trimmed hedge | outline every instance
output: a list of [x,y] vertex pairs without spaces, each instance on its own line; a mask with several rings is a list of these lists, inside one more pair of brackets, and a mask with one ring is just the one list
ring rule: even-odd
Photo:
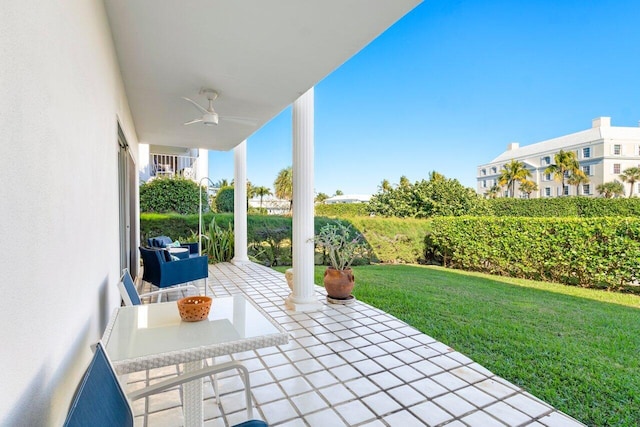
[[[149,236],[150,237],[161,235],[166,235],[175,240],[186,241],[192,238],[192,234],[196,240],[197,238],[199,215],[193,215],[164,214],[146,213],[141,213],[140,218],[141,237],[143,244]],[[291,231],[291,217],[267,215],[247,215],[248,241],[254,240],[255,230],[261,227],[278,228],[286,227]],[[226,229],[230,223],[233,228],[233,214],[225,213],[208,213],[203,215],[203,227],[208,226],[215,215],[217,225],[222,228]]]
[[425,238],[426,257],[440,261],[445,266],[500,275],[555,282],[571,285],[629,291],[640,294],[640,287],[633,284],[640,275],[640,220],[635,218],[540,218],[450,217],[432,219],[431,230]]
[[389,218],[357,217],[348,220],[356,229],[360,231],[371,248],[373,253],[372,260],[385,263],[413,263],[424,262],[424,236],[431,228],[430,220]]
[[234,213],[234,187],[228,186],[220,189],[216,195],[214,202],[217,212],[222,213]]
[[[429,221],[413,219],[356,217],[341,221],[350,224],[361,233],[372,250],[370,258],[372,261],[390,263],[415,263],[423,261],[424,245],[424,235],[430,228]],[[176,240],[184,241],[197,239],[198,221],[198,215],[156,214],[142,213],[140,220],[142,243],[146,242],[146,238],[161,235],[167,235]],[[249,242],[261,242],[263,235],[262,230],[266,229],[275,230],[285,229],[286,238],[290,240],[292,235],[291,217],[285,216],[261,215],[248,215],[247,220],[248,225],[247,236]],[[233,214],[212,214],[203,214],[203,226],[207,226],[215,215],[216,223],[225,230],[230,222],[233,228]],[[323,217],[316,217],[314,226],[316,235],[322,226],[336,219]]]
[[614,199],[581,197],[559,197],[556,198],[520,199],[510,198],[500,198],[487,200],[493,215],[501,217],[610,217],[620,216],[625,217],[640,216],[640,198],[618,198]]
[[369,216],[368,203],[340,203],[336,204],[315,204],[315,215],[333,218],[348,218],[358,216]]
[[504,198],[488,199],[490,210],[493,215],[501,217],[578,217],[578,210],[575,198],[567,197],[559,197],[557,198],[519,199],[511,198]]
[[188,214],[197,213],[199,209],[199,196],[202,196],[202,204],[205,210],[209,212],[210,208],[206,191],[201,192],[198,184],[188,179],[178,177],[174,178],[164,177],[152,180],[140,186],[140,209],[144,212],[156,212],[160,213],[175,212],[181,214]]

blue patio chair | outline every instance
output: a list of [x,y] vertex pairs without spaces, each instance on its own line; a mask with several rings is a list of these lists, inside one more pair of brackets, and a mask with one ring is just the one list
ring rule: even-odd
[[[126,395],[116,375],[112,365],[100,341],[96,346],[93,358],[79,385],[64,424],[65,427],[111,427],[116,426],[129,427],[134,425],[134,416],[130,401],[142,398],[168,389],[180,384],[231,369],[238,369],[242,374],[245,386],[245,396],[249,418],[253,418],[249,375],[248,370],[239,362],[229,362],[205,368],[168,379]],[[234,427],[267,427],[266,422],[259,420],[251,420],[237,425]]]
[[[148,238],[147,241],[149,247],[156,248],[166,248],[174,243],[170,237],[166,236],[158,236],[156,237]],[[189,249],[189,257],[195,257],[200,255],[198,251],[198,243],[181,243],[180,247]]]
[[[163,249],[145,248],[141,246],[139,248],[143,262],[143,280],[152,284],[160,288],[166,288],[191,281],[208,278],[208,260],[207,256],[200,256],[184,259],[172,260],[168,251]],[[206,293],[206,281],[205,283],[205,295]]]
[[189,285],[178,286],[142,294],[139,294],[132,278],[127,268],[125,268],[118,284],[118,286],[122,299],[127,306],[138,305],[142,304],[141,298],[154,296],[158,296],[159,300],[163,294],[177,291],[190,290],[199,296],[199,290],[196,286],[188,284]]

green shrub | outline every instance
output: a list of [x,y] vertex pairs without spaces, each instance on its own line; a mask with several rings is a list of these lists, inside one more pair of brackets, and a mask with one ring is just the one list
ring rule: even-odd
[[549,281],[586,287],[592,287],[640,292],[640,288],[633,285],[640,274],[640,220],[633,218],[530,218],[462,217],[458,218],[434,218],[425,240],[425,256],[441,261],[445,266],[500,275]]
[[214,217],[209,224],[209,225],[203,233],[203,245],[202,250],[204,254],[208,255],[209,259],[209,263],[229,262],[234,256],[234,234],[232,224],[228,222],[224,228],[220,226],[216,223],[216,218]]
[[631,217],[634,216],[640,216],[640,198],[634,198],[618,198],[614,199],[598,198],[575,198],[578,208],[579,216],[586,217],[617,216]]
[[216,211],[220,213],[232,213],[234,210],[234,187],[228,186],[220,189],[217,194],[215,198],[215,203]]
[[372,213],[385,217],[414,218],[427,218],[439,216],[486,215],[490,213],[487,202],[472,189],[464,186],[456,179],[448,179],[434,171],[428,181],[424,180],[412,184],[407,181],[394,188],[389,188],[374,195],[369,202],[369,208]]
[[368,203],[338,203],[334,204],[315,204],[315,215],[320,216],[335,218],[347,218],[357,216],[369,216]]
[[[364,217],[356,217],[344,220],[362,234],[369,248],[365,258],[366,262],[407,263],[423,262],[424,245],[423,241],[426,231],[430,229],[428,220]],[[290,242],[292,238],[292,218],[287,216],[247,215],[247,237],[251,254],[258,262],[271,263],[275,260],[280,265],[290,261]],[[198,215],[183,216],[174,214],[141,214],[140,222],[142,243],[145,244],[148,237],[167,235],[175,240],[189,241],[194,234],[197,241]],[[278,245],[274,252],[264,237],[265,232],[260,230],[281,230],[284,236],[277,236]],[[223,229],[233,225],[233,214],[215,214],[216,224]],[[336,220],[325,217],[316,217],[314,223],[315,235],[325,225]],[[210,213],[203,216],[203,225],[210,223],[214,215]],[[272,248],[276,248],[274,240]]]
[[640,216],[640,198],[618,198],[614,199],[583,197],[560,197],[556,198],[523,199],[507,198],[487,199],[491,213],[496,216],[503,217],[586,217],[621,216],[625,217]]
[[574,197],[559,197],[557,198],[548,198],[526,199],[506,198],[488,199],[489,208],[493,215],[501,217],[574,217],[578,215],[578,208]]
[[250,215],[267,215],[268,213],[267,209],[266,208],[254,207],[249,207],[247,212],[249,216]]
[[[198,233],[198,227],[199,215],[195,214],[189,215],[170,214],[140,213],[140,231],[142,244],[146,244],[148,238],[161,235],[165,235],[170,237],[174,240],[187,241],[190,235]],[[233,221],[233,216],[230,214],[216,214],[216,219],[219,224],[223,221]],[[203,215],[203,227],[210,223],[214,215],[213,213],[208,213]]]
[[[279,227],[270,227],[265,225],[253,228],[251,242],[249,249],[251,257],[257,261],[269,266],[286,265],[290,265],[292,256],[291,251],[291,234],[292,236],[291,223],[287,225]],[[283,247],[288,245],[288,251]]]
[[424,261],[424,236],[431,227],[430,220],[416,219],[383,218],[367,217],[359,217],[348,220],[364,237],[366,242],[371,249],[370,260],[374,262],[395,263],[416,263]]
[[[149,212],[164,213],[173,212],[181,214],[189,214],[198,213],[199,209],[199,201],[200,189],[197,183],[190,180],[178,177],[174,178],[165,177],[163,178],[157,178],[140,186],[140,212]],[[202,200],[203,210],[206,212],[210,210],[207,199],[207,191],[202,191]]]

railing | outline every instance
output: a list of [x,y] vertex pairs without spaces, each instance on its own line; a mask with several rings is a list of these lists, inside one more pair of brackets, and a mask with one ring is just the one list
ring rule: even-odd
[[197,163],[198,158],[196,157],[174,155],[164,154],[150,153],[150,163],[151,176],[168,176],[173,177],[178,175],[191,179],[196,179]]

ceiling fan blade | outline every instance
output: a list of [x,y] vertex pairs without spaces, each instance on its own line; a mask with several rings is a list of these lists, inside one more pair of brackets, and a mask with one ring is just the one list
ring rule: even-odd
[[196,102],[186,97],[183,97],[181,98],[191,103],[192,104],[200,111],[204,114],[210,113],[209,112],[209,111]]
[[220,119],[230,122],[233,122],[249,126],[256,126],[257,124],[257,120],[244,117],[232,116],[219,116]]
[[188,122],[182,123],[185,125],[190,125],[196,123],[204,121],[201,119],[196,119]]

